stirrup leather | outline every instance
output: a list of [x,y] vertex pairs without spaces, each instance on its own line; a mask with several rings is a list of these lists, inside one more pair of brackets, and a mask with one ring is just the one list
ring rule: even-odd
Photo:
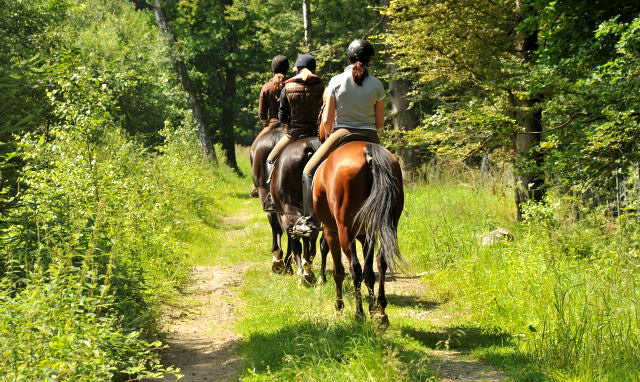
[[320,227],[316,225],[316,221],[313,217],[301,216],[296,222],[292,229],[293,233],[300,236],[310,236],[313,231],[319,231]]

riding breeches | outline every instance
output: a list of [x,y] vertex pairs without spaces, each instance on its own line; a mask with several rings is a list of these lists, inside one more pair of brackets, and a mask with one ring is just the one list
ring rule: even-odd
[[281,153],[284,149],[293,139],[286,135],[283,135],[271,151],[267,159],[269,162],[273,162],[279,157]]
[[285,129],[285,134],[278,142],[271,151],[267,159],[268,161],[273,162],[278,158],[287,145],[293,141],[307,137],[317,136],[317,129],[311,128],[306,128],[289,128]]
[[333,131],[325,141],[309,160],[304,169],[303,173],[311,176],[315,170],[330,153],[337,148],[343,138],[351,134],[357,134],[365,136],[372,142],[379,143],[379,138],[376,130],[370,129],[339,128],[339,129]]

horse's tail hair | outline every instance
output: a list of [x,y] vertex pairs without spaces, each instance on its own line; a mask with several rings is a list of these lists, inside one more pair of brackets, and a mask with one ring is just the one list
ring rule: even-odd
[[402,180],[393,175],[397,165],[384,147],[371,143],[366,145],[365,152],[370,167],[372,184],[370,193],[355,217],[355,226],[360,228],[364,227],[366,232],[366,240],[370,246],[379,246],[380,255],[384,257],[391,271],[397,266],[404,263],[398,247],[397,230],[398,216],[395,216],[396,204],[403,201]]

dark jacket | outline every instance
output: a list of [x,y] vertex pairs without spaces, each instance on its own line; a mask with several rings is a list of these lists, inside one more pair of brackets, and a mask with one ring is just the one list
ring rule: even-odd
[[262,122],[266,126],[270,123],[278,121],[278,112],[280,101],[279,95],[276,91],[275,86],[272,80],[271,80],[264,84],[261,90],[259,100],[259,117]]
[[305,136],[312,135],[317,135],[318,128],[317,122],[322,103],[322,98],[324,86],[320,77],[312,75],[305,82],[299,75],[286,81],[280,97],[280,106],[278,115],[281,122],[288,125],[287,132],[288,135],[298,135],[304,133]]

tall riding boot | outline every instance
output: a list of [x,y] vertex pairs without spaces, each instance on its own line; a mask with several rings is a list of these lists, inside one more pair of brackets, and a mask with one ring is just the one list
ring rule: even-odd
[[314,217],[313,202],[313,176],[303,173],[302,178],[303,202],[303,215],[293,228],[294,233],[301,236],[308,236],[315,230],[320,230],[320,225]]
[[275,162],[267,161],[265,170],[267,178],[266,181],[266,186],[267,194],[263,203],[263,210],[266,212],[276,212],[275,206],[273,200],[270,189],[271,182],[271,178]]
[[[258,198],[259,197],[257,188],[254,187],[250,194],[250,197],[254,198]],[[251,170],[253,167],[253,159],[254,155],[253,151],[250,151],[250,157],[249,155]]]

